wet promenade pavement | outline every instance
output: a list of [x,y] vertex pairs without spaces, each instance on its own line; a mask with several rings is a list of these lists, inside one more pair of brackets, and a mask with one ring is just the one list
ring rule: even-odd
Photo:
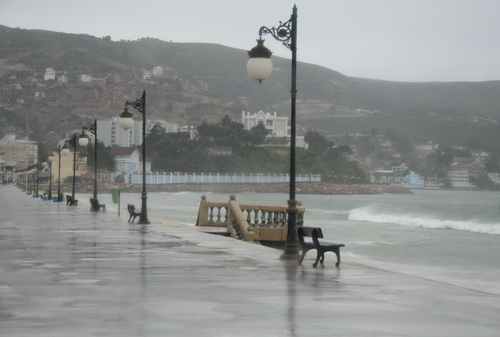
[[218,336],[258,337],[272,336],[500,336],[500,296],[479,292],[415,277],[387,272],[346,262],[335,268],[333,255],[326,256],[325,268],[312,268],[313,254],[307,256],[302,266],[279,260],[280,251],[219,236],[199,232],[195,227],[153,221],[150,225],[129,224],[123,211],[120,218],[113,212],[90,212],[88,203],[73,207],[33,198],[14,186],[0,186],[0,337],[25,336]]

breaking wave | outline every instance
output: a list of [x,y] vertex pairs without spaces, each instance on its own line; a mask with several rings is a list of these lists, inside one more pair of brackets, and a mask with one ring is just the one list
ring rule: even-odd
[[444,220],[427,217],[416,216],[400,214],[376,214],[370,209],[362,207],[354,209],[349,212],[348,219],[350,221],[359,221],[375,223],[385,223],[413,227],[433,229],[449,229],[461,231],[466,231],[485,234],[500,235],[500,224],[485,223],[477,222],[472,220],[468,221],[452,220]]

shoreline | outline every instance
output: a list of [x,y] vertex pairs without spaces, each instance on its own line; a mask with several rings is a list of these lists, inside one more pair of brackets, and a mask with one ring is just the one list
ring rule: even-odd
[[[197,192],[204,193],[208,192],[219,193],[289,193],[289,183],[249,183],[245,184],[237,183],[183,183],[181,184],[167,184],[147,185],[147,192],[168,192],[172,193],[181,192]],[[402,186],[390,185],[354,184],[341,184],[308,182],[296,183],[296,193],[301,194],[336,195],[352,195],[389,194],[414,194],[411,190]],[[111,188],[118,187],[120,192],[129,193],[136,193],[142,191],[142,184],[122,184],[100,183],[98,186],[99,193],[111,193]],[[78,184],[76,188],[79,193],[92,193],[94,184]],[[64,190],[71,186],[64,184]]]

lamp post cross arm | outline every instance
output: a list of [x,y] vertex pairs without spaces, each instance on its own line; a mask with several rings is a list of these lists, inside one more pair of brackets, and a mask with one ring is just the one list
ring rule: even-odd
[[137,110],[143,114],[144,114],[145,110],[145,99],[146,93],[144,89],[142,96],[134,101],[126,101],[125,103],[125,107],[130,106]]
[[296,46],[295,45],[295,29],[296,27],[297,9],[295,5],[294,8],[293,13],[288,21],[284,22],[280,21],[278,27],[273,27],[269,28],[263,25],[259,30],[259,35],[261,40],[263,35],[269,34],[275,39],[282,42],[287,49],[294,50]]
[[95,122],[88,127],[84,126],[82,129],[82,131],[86,132],[85,131],[89,132],[95,136],[96,136],[96,132],[97,128],[96,121],[93,121]]

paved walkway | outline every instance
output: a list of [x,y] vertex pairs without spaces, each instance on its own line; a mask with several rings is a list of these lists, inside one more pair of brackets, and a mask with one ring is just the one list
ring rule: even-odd
[[313,256],[309,254],[302,266],[279,260],[280,251],[219,236],[202,233],[193,227],[158,222],[147,225],[128,224],[126,216],[110,212],[92,213],[85,204],[74,207],[33,198],[12,186],[0,186],[0,336],[142,336],[239,336],[464,336],[500,336],[500,296],[477,292],[449,285],[345,263],[338,268],[334,267],[334,256],[327,256],[325,268],[312,268]]

